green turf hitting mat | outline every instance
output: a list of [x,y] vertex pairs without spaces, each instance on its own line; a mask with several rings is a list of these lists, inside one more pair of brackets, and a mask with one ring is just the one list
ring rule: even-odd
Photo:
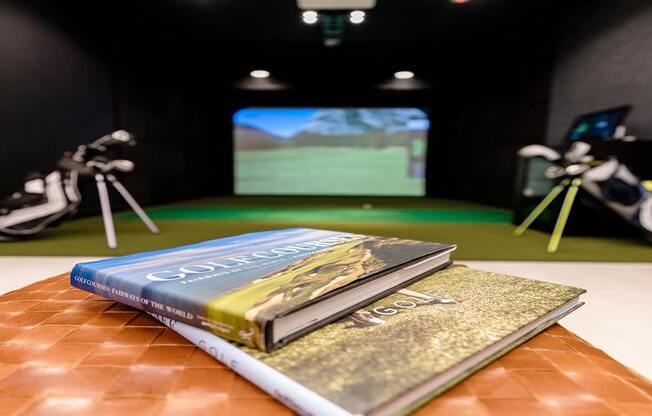
[[[118,213],[115,218],[119,247],[114,250],[107,249],[101,217],[84,218],[67,222],[57,228],[48,229],[37,237],[29,240],[0,243],[0,255],[38,255],[111,256],[162,248],[247,232],[301,226],[432,241],[450,242],[460,246],[454,254],[454,260],[499,260],[652,262],[652,247],[641,240],[629,239],[564,236],[557,254],[548,254],[545,250],[550,234],[532,230],[519,238],[511,236],[515,228],[510,221],[510,213],[506,211],[464,202],[418,198],[322,198],[233,197],[196,200],[147,209],[161,230],[159,235],[151,235],[144,226],[129,213]],[[371,204],[371,209],[361,208],[365,204]]]
[[[511,215],[508,211],[494,210],[458,210],[444,209],[440,210],[390,209],[317,208],[313,209],[265,208],[208,207],[192,208],[167,207],[148,210],[148,215],[154,220],[187,220],[280,222],[296,221],[301,222],[324,222],[322,223],[349,221],[354,222],[456,222],[507,223],[511,222]],[[136,214],[131,213],[120,217],[127,220],[139,220]]]

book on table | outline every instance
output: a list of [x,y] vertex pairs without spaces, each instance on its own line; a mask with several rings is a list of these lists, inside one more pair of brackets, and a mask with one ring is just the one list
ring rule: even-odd
[[71,284],[76,287],[158,315],[207,330],[219,336],[268,352],[377,300],[449,264],[454,245],[304,228],[292,228],[239,235],[189,245],[77,264],[71,272]]
[[270,353],[264,352],[225,340],[206,331],[165,317],[153,315],[165,324],[301,415],[389,415],[406,414],[521,343],[532,337],[581,305],[580,299],[583,289],[458,267],[451,267],[426,277],[374,303]]

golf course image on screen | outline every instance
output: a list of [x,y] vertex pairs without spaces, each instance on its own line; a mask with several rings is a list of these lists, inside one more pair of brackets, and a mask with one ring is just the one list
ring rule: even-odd
[[427,140],[429,121],[427,114],[419,108],[247,108],[234,113],[234,190],[237,195],[368,195],[391,196],[423,196],[425,192],[425,173]]

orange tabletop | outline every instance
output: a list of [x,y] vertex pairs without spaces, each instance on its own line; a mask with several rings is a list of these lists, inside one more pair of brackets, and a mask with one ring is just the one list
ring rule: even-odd
[[[158,322],[133,309],[71,287],[66,274],[39,282],[0,297],[0,414],[5,415],[173,415],[275,415],[292,414],[290,410]],[[560,326],[555,325],[417,410],[418,415],[652,415],[652,383],[619,363]]]

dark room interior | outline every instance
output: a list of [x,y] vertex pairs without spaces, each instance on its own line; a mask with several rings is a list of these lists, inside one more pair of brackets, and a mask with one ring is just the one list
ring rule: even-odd
[[[649,330],[652,250],[652,3],[641,0],[401,0],[224,0],[58,1],[8,0],[0,3],[0,232],[0,295],[0,349],[0,403],[7,401],[8,414],[103,414],[139,408],[145,414],[290,414],[406,414],[422,406],[423,414],[535,414],[516,411],[516,399],[544,414],[641,414],[652,414],[652,338]],[[46,280],[84,262],[164,249],[237,235],[296,227],[455,245],[454,266],[433,274],[456,280],[461,266],[587,289],[584,307],[551,327],[538,326],[531,339],[448,392],[436,389],[407,407],[387,401],[375,408],[357,385],[336,382],[339,394],[359,392],[360,407],[349,407],[321,391],[286,370],[294,347],[341,321],[307,335],[274,352],[267,364],[308,387],[307,393],[272,392],[254,376],[219,365],[235,386],[222,394],[213,386],[182,390],[185,375],[194,357],[176,364],[175,379],[155,392],[124,378],[132,392],[123,397],[114,388],[126,375],[96,389],[66,390],[52,377],[53,394],[20,387],[46,359],[30,355],[67,340],[83,322],[73,319],[42,345],[11,334],[50,324],[16,316],[56,311],[60,314],[92,307],[57,304],[74,300],[44,294],[64,296],[76,276]],[[464,295],[443,292],[425,302],[463,304]],[[121,324],[169,330],[148,315]],[[183,337],[169,345],[171,356],[197,342],[179,330]],[[61,365],[68,369],[106,368],[79,358]],[[381,311],[362,324],[349,316],[356,328],[386,320]],[[49,185],[58,186],[63,205],[57,209]],[[24,361],[4,359],[23,347]],[[496,355],[463,374],[467,376],[494,360]],[[552,394],[539,383],[562,386]],[[135,371],[136,358],[119,371]],[[145,343],[152,349],[163,335]],[[169,371],[159,360],[155,371]],[[513,299],[529,299],[524,291]]]

